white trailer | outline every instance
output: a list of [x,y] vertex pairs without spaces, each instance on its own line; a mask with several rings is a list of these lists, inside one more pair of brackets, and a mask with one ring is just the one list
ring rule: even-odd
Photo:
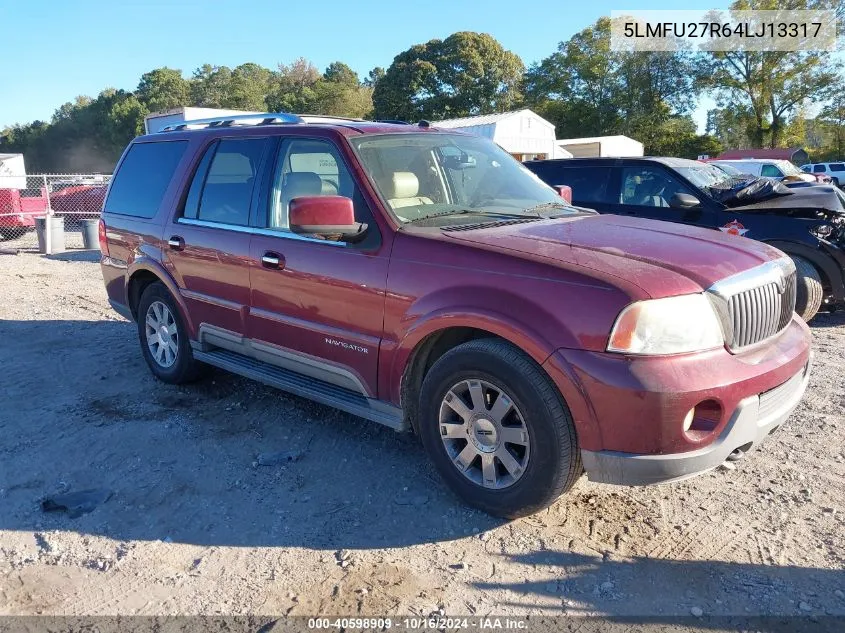
[[612,135],[614,136],[591,137],[568,139],[560,139],[555,142],[557,146],[569,152],[575,158],[595,157],[635,157],[644,155],[644,148],[642,143],[624,135]]
[[180,107],[160,112],[151,113],[145,116],[144,121],[145,133],[149,134],[158,132],[165,126],[192,120],[215,118],[234,115],[257,114],[259,112],[211,108],[193,107]]
[[23,154],[0,153],[0,189],[27,189],[26,174]]

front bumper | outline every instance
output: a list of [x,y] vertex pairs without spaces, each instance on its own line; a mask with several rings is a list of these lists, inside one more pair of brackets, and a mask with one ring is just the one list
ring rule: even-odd
[[625,485],[644,485],[682,480],[715,468],[721,464],[735,451],[747,452],[756,448],[786,420],[799,403],[806,389],[810,373],[810,362],[804,368],[783,384],[762,394],[747,397],[740,401],[724,430],[716,440],[701,449],[682,453],[645,455],[611,451],[596,451],[582,450],[582,460],[589,479],[595,482]]

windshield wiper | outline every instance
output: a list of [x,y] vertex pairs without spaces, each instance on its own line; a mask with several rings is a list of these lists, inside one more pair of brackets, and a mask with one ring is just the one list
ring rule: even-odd
[[469,214],[476,215],[492,215],[502,217],[525,217],[523,213],[517,214],[502,212],[497,212],[474,209],[459,209],[455,210],[444,211],[432,214],[426,215],[407,221],[408,224],[437,217],[456,215],[465,215]]
[[524,213],[527,214],[533,213],[538,218],[547,219],[561,216],[566,214],[553,215],[549,214],[541,214],[540,211],[544,209],[554,208],[555,209],[566,209],[569,213],[576,212],[580,212],[577,208],[565,203],[553,202],[545,202],[525,209]]

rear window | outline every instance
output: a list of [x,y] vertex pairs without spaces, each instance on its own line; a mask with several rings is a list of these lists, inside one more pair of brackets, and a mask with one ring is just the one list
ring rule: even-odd
[[541,161],[530,164],[530,169],[536,173],[543,181],[552,186],[565,185],[571,187],[573,202],[579,203],[602,203],[611,202],[609,189],[612,166],[569,166],[559,163]]
[[132,145],[114,177],[105,206],[105,212],[144,218],[151,218],[157,213],[173,174],[187,147],[187,141],[170,141],[151,143],[137,143]]

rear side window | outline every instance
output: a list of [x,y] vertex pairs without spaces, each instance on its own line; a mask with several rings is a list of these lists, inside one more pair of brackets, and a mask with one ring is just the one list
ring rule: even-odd
[[771,177],[780,178],[784,176],[784,175],[779,168],[772,164],[763,164],[761,171],[761,177]]
[[531,163],[531,168],[543,181],[552,186],[565,185],[571,187],[573,201],[577,203],[607,203],[612,202],[609,190],[613,166],[564,166],[559,163],[545,162]]
[[818,164],[820,165],[815,165],[812,170],[816,173],[821,173],[826,171],[826,166],[823,164]]
[[830,170],[833,171],[839,172],[840,171],[845,171],[845,163],[834,163],[830,164]]
[[223,139],[208,148],[196,171],[187,196],[183,217],[216,223],[245,226],[249,224],[249,216],[256,177],[267,143],[267,138],[250,138],[248,139]]
[[114,177],[105,206],[105,212],[151,219],[157,213],[173,174],[187,147],[187,141],[168,141],[152,143],[137,143],[132,145]]

